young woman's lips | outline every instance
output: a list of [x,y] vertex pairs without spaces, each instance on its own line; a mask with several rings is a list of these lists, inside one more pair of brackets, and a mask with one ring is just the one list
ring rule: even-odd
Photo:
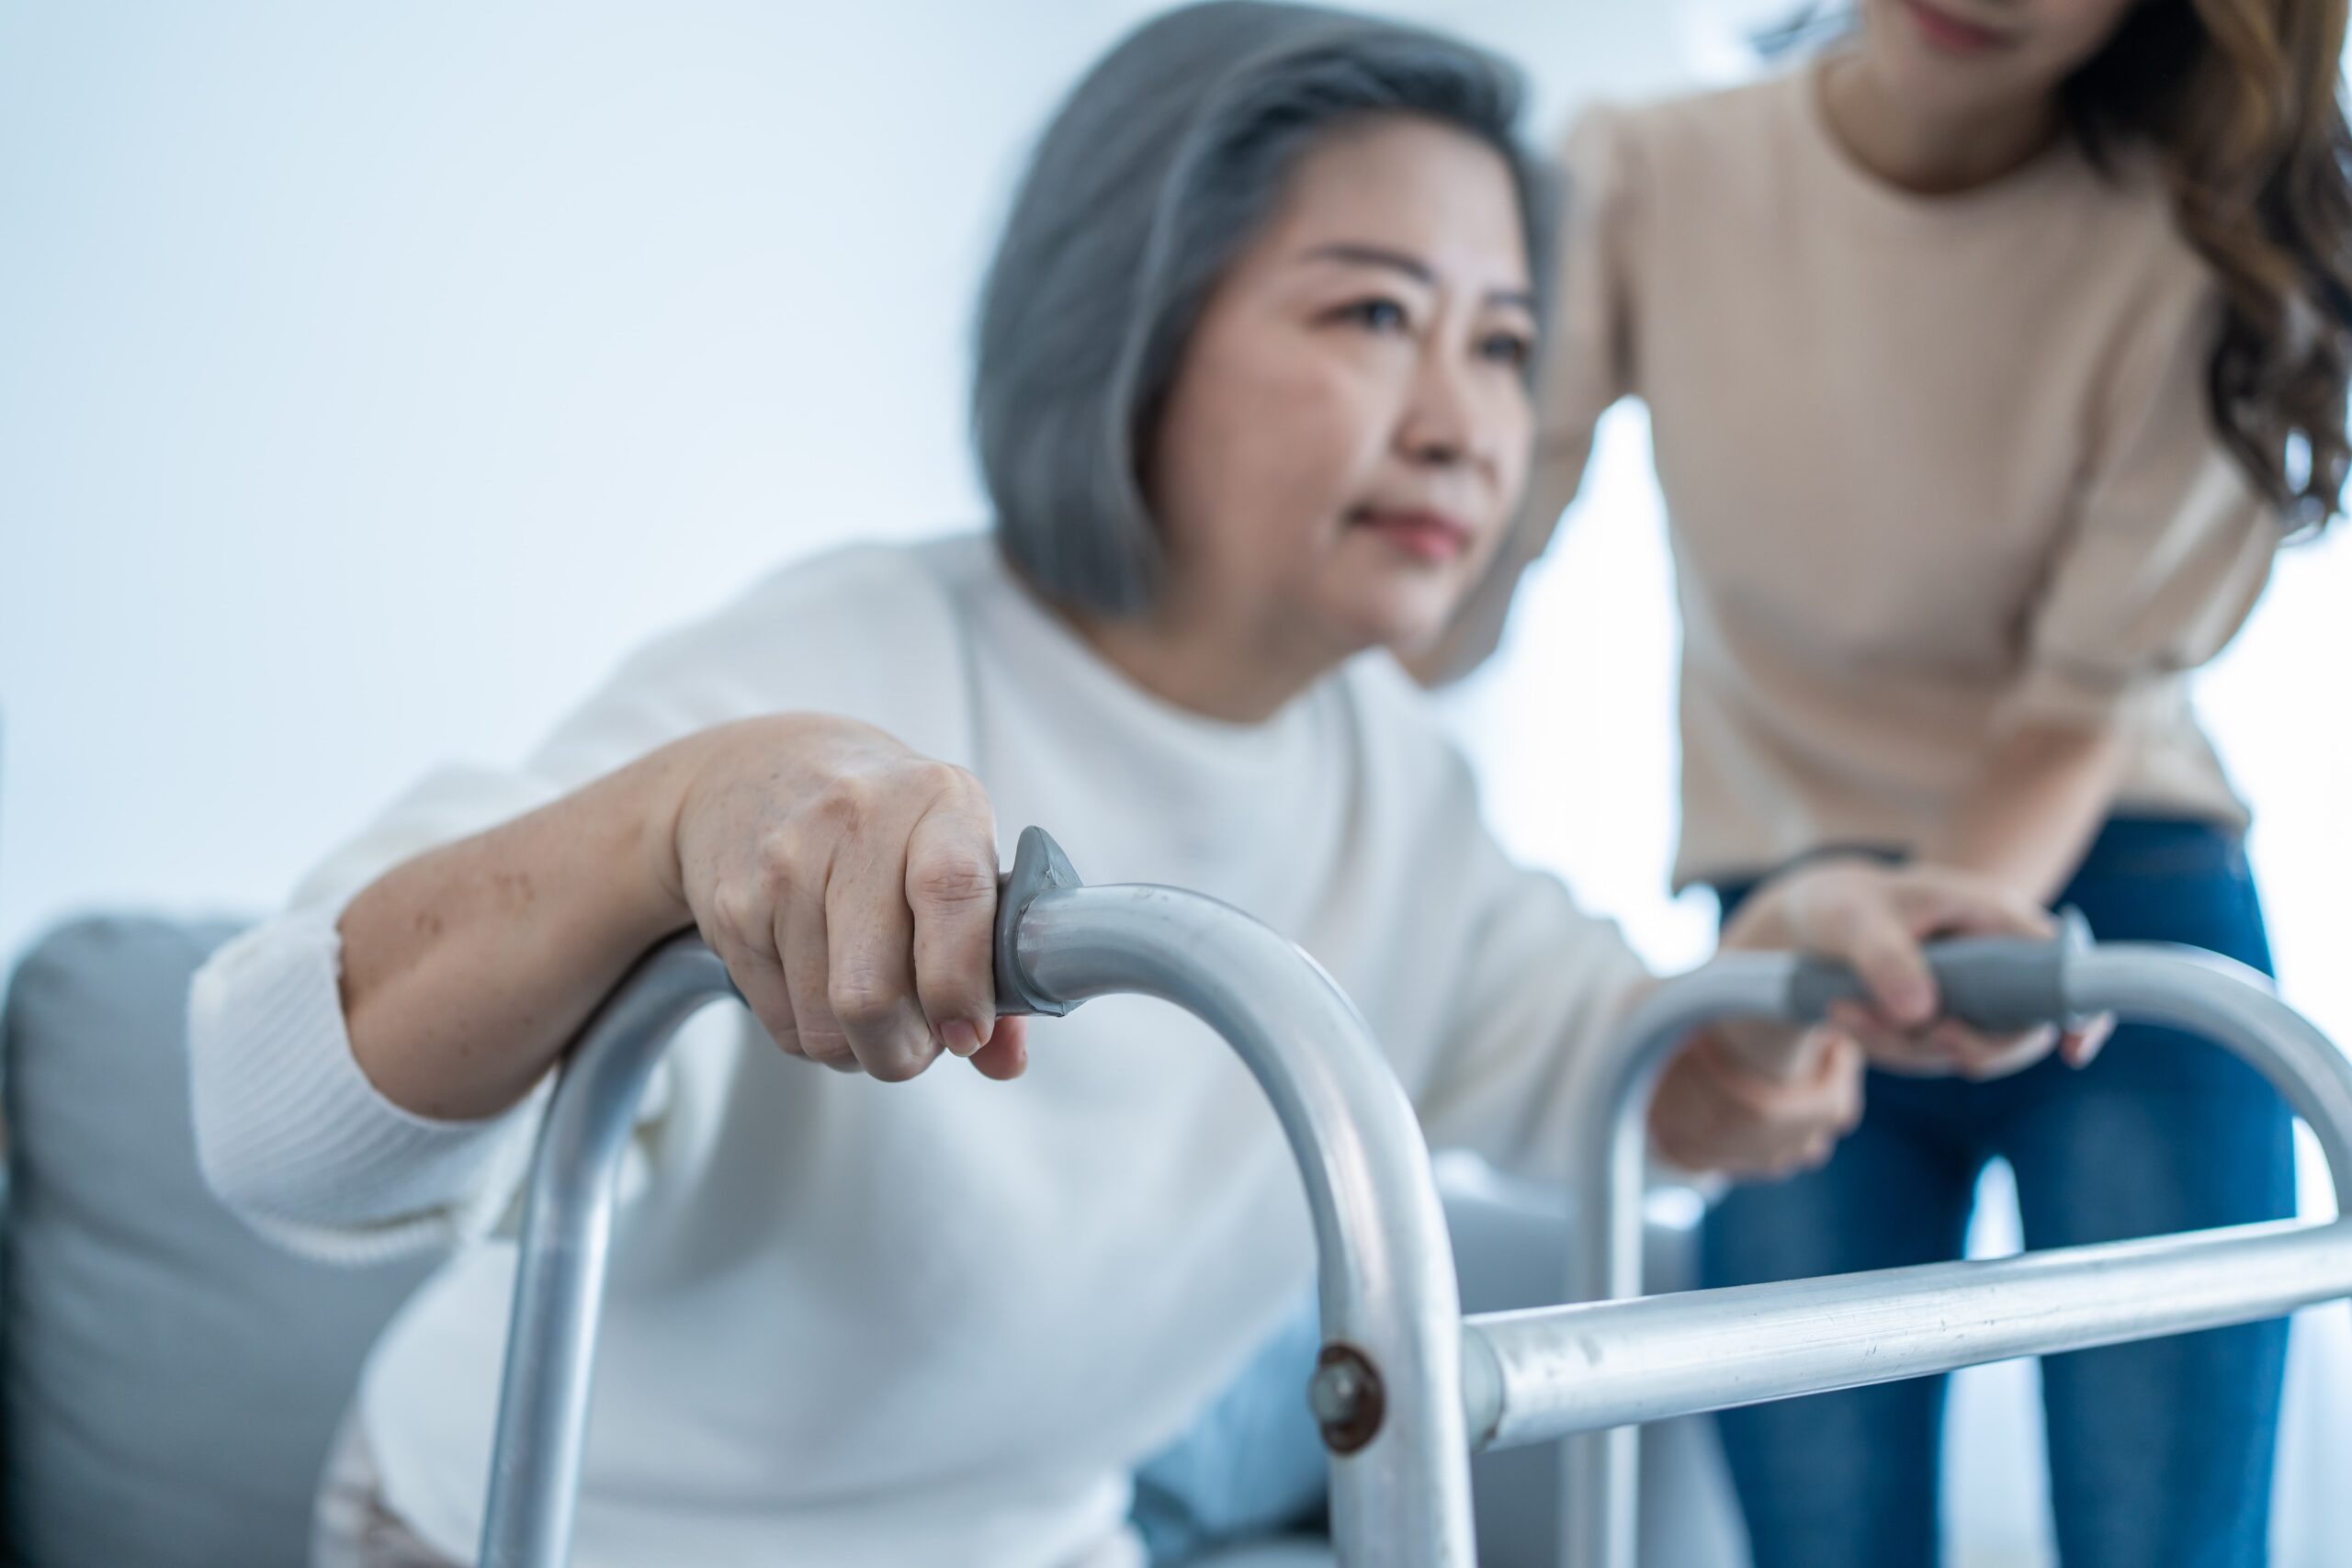
[[2005,49],[2014,41],[2010,35],[1964,19],[1923,0],[1904,0],[1904,6],[1931,47],[1951,54],[1977,55]]
[[1460,519],[1435,511],[1364,509],[1353,514],[1356,525],[1375,533],[1394,547],[1417,559],[1431,562],[1450,561],[1465,552],[1471,540],[1471,528]]

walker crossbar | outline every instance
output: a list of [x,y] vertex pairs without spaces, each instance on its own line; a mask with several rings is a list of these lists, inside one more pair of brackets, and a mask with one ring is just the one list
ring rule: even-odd
[[1623,1425],[1916,1377],[2015,1357],[2056,1353],[2261,1319],[2352,1293],[2352,1220],[2319,1224],[2280,1222],[1970,1261],[1481,1315],[1465,1322],[1466,1384],[1472,1441],[1480,1448],[1514,1447]]

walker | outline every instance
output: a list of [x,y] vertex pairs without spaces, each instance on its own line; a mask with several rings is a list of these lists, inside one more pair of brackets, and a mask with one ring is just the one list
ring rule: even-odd
[[[1085,886],[1047,834],[1025,829],[999,899],[995,983],[1002,1012],[1059,1015],[1104,994],[1148,994],[1188,1010],[1231,1043],[1272,1102],[1303,1176],[1317,1237],[1323,1348],[1306,1393],[1331,1456],[1331,1526],[1338,1560],[1350,1568],[1475,1568],[1469,1456],[1484,1450],[1566,1438],[1567,1568],[1634,1568],[1637,1423],[2254,1320],[2352,1293],[2352,1220],[2263,1224],[2039,1253],[1639,1299],[1645,1110],[1661,1064],[1695,1028],[1732,1016],[1809,1022],[1861,987],[1843,969],[1792,955],[1729,954],[1657,988],[1612,1043],[1576,1065],[1577,1191],[1598,1221],[1577,1233],[1571,1305],[1464,1318],[1439,1199],[1414,1111],[1347,997],[1309,956],[1247,915],[1202,895],[1148,885]],[[649,1073],[686,1016],[733,991],[722,963],[695,939],[683,936],[652,952],[590,1019],[564,1066],[533,1156],[480,1559],[482,1568],[560,1568],[568,1563],[618,1168]],[[2342,1205],[2352,1164],[2352,1064],[2251,970],[2188,947],[2095,943],[2073,922],[2052,942],[1972,938],[1934,945],[1929,957],[1951,1011],[1996,1031],[2109,1011],[2207,1036],[2261,1069],[2320,1139]]]

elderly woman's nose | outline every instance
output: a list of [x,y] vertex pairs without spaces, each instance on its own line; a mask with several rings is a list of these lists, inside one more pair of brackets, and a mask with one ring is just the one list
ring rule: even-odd
[[1399,444],[1406,455],[1419,462],[1457,463],[1475,456],[1491,437],[1480,428],[1482,414],[1460,369],[1442,355],[1428,355],[1419,367],[1398,433]]

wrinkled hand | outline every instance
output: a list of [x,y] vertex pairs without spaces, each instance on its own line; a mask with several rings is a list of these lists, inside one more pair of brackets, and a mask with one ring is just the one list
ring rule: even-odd
[[851,720],[786,714],[726,725],[697,736],[673,829],[675,891],[761,1022],[784,1051],[838,1069],[897,1082],[920,1075],[943,1051],[967,1057],[989,1077],[1013,1078],[1026,1066],[1023,1020],[996,1018],[992,948],[998,872],[992,807],[978,781],[963,770],[917,755],[886,734]]
[[1863,1107],[1863,1062],[1860,1049],[1849,1039],[1815,1031],[1790,1047],[1784,1071],[1760,1072],[1716,1032],[1708,1032],[1687,1045],[1665,1068],[1648,1119],[1653,1145],[1666,1158],[1690,1171],[1712,1170],[1746,1179],[1775,1179],[1824,1165],[1840,1139],[1858,1124]]

